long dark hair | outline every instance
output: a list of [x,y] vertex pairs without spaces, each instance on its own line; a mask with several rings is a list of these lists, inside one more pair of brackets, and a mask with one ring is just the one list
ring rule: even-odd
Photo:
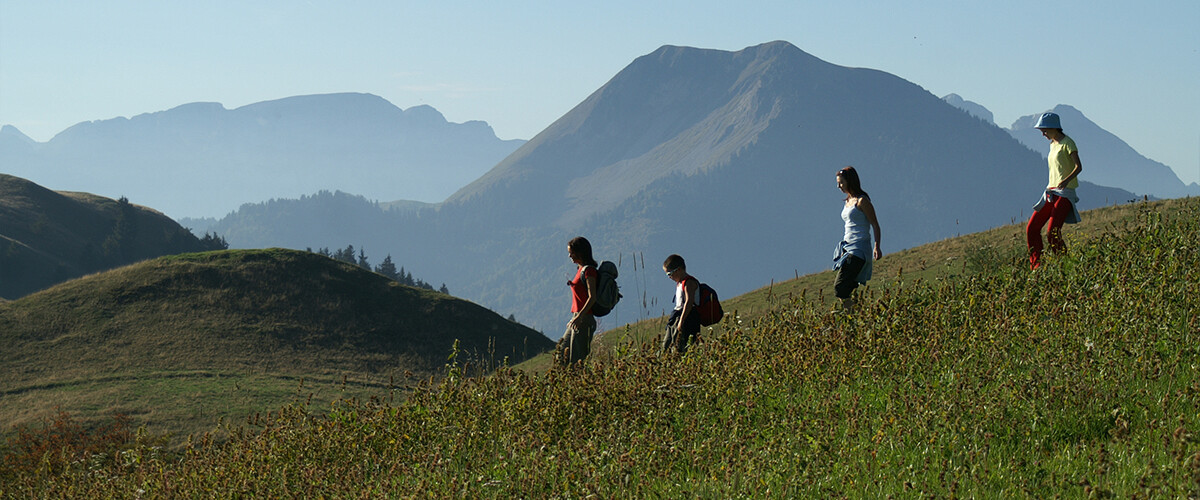
[[841,177],[845,186],[849,192],[847,200],[852,196],[862,198],[869,198],[869,195],[862,189],[860,179],[858,174],[854,167],[850,166],[846,166],[838,171],[837,176]]
[[593,267],[598,267],[598,264],[593,257],[593,253],[591,243],[585,238],[581,236],[571,239],[568,243],[568,248],[587,265],[591,265]]

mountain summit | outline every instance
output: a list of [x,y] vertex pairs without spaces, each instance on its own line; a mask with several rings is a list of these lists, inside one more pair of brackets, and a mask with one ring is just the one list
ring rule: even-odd
[[[729,165],[736,156],[755,144],[787,108],[789,97],[796,97],[795,78],[822,83],[835,68],[783,42],[774,42],[736,52],[665,46],[646,56],[640,57],[588,98],[478,180],[449,197],[447,204],[488,204],[488,200],[525,200],[503,216],[520,218],[526,223],[549,223],[565,228],[576,226],[589,216],[611,210],[652,183],[671,176],[691,176]],[[534,199],[525,195],[533,191],[541,194]]]

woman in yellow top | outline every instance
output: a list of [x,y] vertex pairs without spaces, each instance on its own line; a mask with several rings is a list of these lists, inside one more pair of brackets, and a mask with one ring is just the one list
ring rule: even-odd
[[1052,143],[1048,157],[1049,181],[1045,191],[1036,205],[1027,225],[1026,232],[1031,268],[1036,270],[1040,265],[1040,259],[1043,249],[1041,230],[1048,223],[1047,237],[1052,253],[1061,254],[1067,250],[1060,233],[1063,223],[1076,223],[1081,220],[1076,206],[1079,200],[1074,190],[1079,186],[1077,177],[1083,169],[1075,142],[1063,132],[1058,114],[1047,112],[1042,115],[1035,126]]

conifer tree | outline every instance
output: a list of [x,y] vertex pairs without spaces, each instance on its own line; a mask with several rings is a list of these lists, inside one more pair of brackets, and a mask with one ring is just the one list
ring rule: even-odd
[[137,230],[135,210],[127,198],[122,195],[118,201],[117,215],[111,232],[102,244],[101,248],[105,258],[112,264],[124,263],[134,258],[131,247]]
[[397,282],[399,275],[397,269],[392,260],[392,259],[389,253],[380,265],[376,266],[375,272],[387,277]]
[[334,259],[345,262],[352,264],[357,264],[354,246],[349,244],[346,248],[338,251],[334,255]]
[[361,248],[360,247],[359,252],[358,260],[357,262],[360,267],[369,271],[372,269],[368,261],[367,257],[365,253],[365,249]]
[[206,250],[225,250],[229,248],[228,243],[225,238],[220,236],[215,233],[211,233],[206,232],[204,237],[200,240],[202,247]]

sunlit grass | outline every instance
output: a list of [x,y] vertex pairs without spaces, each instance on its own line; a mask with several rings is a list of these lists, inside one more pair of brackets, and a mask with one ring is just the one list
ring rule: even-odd
[[1132,218],[1114,220],[1105,231],[1071,241],[1072,251],[1031,273],[1019,253],[1000,251],[968,272],[915,277],[906,271],[864,294],[857,315],[832,314],[809,290],[764,299],[757,315],[731,316],[684,357],[657,357],[652,346],[626,336],[581,366],[539,374],[506,369],[484,378],[447,377],[448,383],[420,389],[403,402],[358,399],[319,408],[299,403],[229,430],[231,438],[220,446],[198,442],[177,456],[146,445],[75,463],[64,471],[22,474],[2,482],[9,496],[317,496],[645,498],[738,497],[818,498],[841,497],[1187,497],[1200,495],[1200,332],[1195,303],[1200,287],[1200,203],[1188,199],[1169,212],[1141,208]]

